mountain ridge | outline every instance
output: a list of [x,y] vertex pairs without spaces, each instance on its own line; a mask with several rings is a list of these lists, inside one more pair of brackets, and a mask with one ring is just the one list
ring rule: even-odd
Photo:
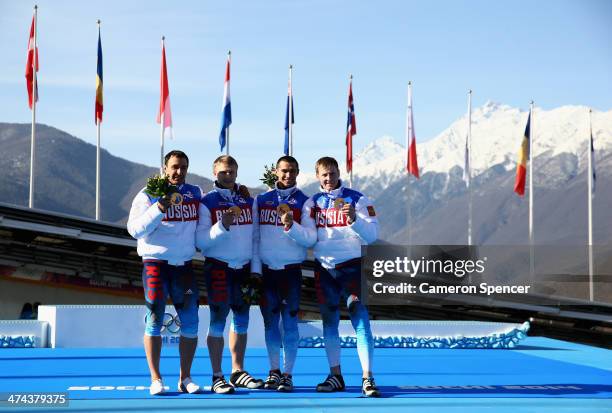
[[[526,243],[527,198],[519,198],[513,191],[517,152],[523,135],[528,113],[491,101],[472,112],[472,191],[474,211],[473,243]],[[429,142],[417,142],[421,179],[410,178],[411,242],[426,244],[467,243],[467,224],[468,194],[463,177],[467,115],[463,115]],[[564,106],[548,111],[535,109],[534,168],[534,218],[537,224],[554,214],[542,209],[542,205],[558,205],[568,213],[577,211],[586,218],[586,173],[588,141],[588,108],[584,106]],[[404,169],[406,149],[391,136],[383,136],[369,144],[354,157],[353,187],[368,195],[377,207],[382,237],[386,240],[399,243],[408,241],[407,216],[407,175]],[[593,206],[596,219],[595,242],[612,242],[612,216],[605,205],[612,205],[612,179],[610,175],[612,139],[612,111],[593,113],[593,129],[597,176],[597,187]],[[571,231],[565,231],[552,221],[544,227],[535,225],[536,242],[569,243],[573,239],[581,244],[585,235],[575,225]],[[313,174],[300,177],[300,183],[307,193],[318,192],[318,185]],[[564,190],[569,188],[585,192],[581,198],[571,197],[573,202],[563,205]],[[482,202],[494,204],[497,215],[483,208]],[[340,164],[341,175],[346,177],[344,164]],[[450,230],[441,224],[454,222]],[[524,232],[515,231],[524,227]]]
[[[409,178],[404,169],[406,147],[386,135],[369,143],[354,159],[353,187],[366,194],[374,202],[379,218],[381,239],[398,243],[443,244],[466,243],[468,194],[466,185],[462,178],[466,127],[465,114],[431,140],[417,143],[421,179]],[[581,106],[565,106],[547,111],[536,108],[534,119],[534,202],[535,240],[540,243],[583,243],[586,235],[586,173],[588,142],[588,108]],[[516,156],[524,131],[527,113],[503,104],[489,102],[472,112],[472,157],[473,243],[478,244],[505,243],[526,243],[527,199],[513,193]],[[36,207],[81,216],[92,217],[95,205],[95,146],[50,126],[38,125]],[[130,162],[102,150],[102,220],[122,223],[126,221],[133,196],[144,186],[147,177],[157,172],[156,168]],[[595,220],[594,243],[611,243],[612,240],[612,172],[612,111],[592,113],[597,177],[597,188],[593,203]],[[5,173],[0,176],[0,201],[27,206],[29,170],[30,125],[0,123],[0,144],[6,150],[0,164]],[[312,195],[319,190],[315,175],[302,173],[297,181],[306,194]],[[188,182],[199,185],[206,191],[212,188],[211,180],[190,173]],[[346,167],[342,163],[340,169],[343,176]],[[409,205],[412,221],[407,221]]]

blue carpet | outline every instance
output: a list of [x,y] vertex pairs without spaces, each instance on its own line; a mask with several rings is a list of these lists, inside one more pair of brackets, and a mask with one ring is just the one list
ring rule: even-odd
[[[165,348],[162,353],[161,369],[165,384],[171,388],[165,396],[151,397],[148,393],[149,376],[143,349],[0,349],[0,393],[17,392],[68,392],[70,411],[129,412],[225,410],[260,412],[283,409],[299,411],[345,411],[350,408],[351,413],[381,411],[471,411],[515,412],[519,411],[568,412],[612,412],[612,352],[608,350],[539,337],[531,337],[524,340],[522,345],[512,350],[402,349],[375,349],[375,378],[383,393],[382,399],[367,399],[360,397],[360,365],[355,349],[342,349],[342,368],[348,388],[346,392],[327,394],[315,393],[314,386],[324,378],[328,370],[324,349],[300,349],[294,372],[295,392],[287,394],[263,390],[238,390],[235,395],[221,396],[206,392],[196,395],[179,394],[174,390],[178,379],[178,352],[176,348]],[[268,370],[267,355],[263,349],[248,349],[245,368],[255,377],[265,378]],[[211,372],[206,349],[200,347],[192,371],[193,379],[201,385],[209,387]],[[225,354],[223,367],[226,374],[230,369],[229,354]],[[56,407],[47,409],[38,407],[30,410],[59,412],[65,409]],[[26,411],[31,409],[21,407],[10,411]]]

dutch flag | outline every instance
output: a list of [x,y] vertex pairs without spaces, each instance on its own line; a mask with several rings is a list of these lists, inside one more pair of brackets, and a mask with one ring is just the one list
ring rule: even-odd
[[230,87],[230,74],[231,54],[228,53],[224,86],[223,109],[222,114],[221,129],[219,137],[220,149],[222,152],[227,143],[226,138],[227,132],[232,122],[231,115]]

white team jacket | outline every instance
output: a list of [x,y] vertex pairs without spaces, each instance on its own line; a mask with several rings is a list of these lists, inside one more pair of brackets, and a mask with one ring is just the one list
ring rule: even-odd
[[144,259],[154,259],[165,260],[172,265],[182,265],[186,261],[191,260],[195,252],[195,231],[202,208],[200,202],[202,191],[198,186],[183,184],[178,188],[183,197],[183,204],[171,207],[163,214],[157,206],[157,199],[146,194],[143,189],[135,197],[132,204],[127,225],[127,230],[137,241],[137,252]]
[[[314,245],[313,253],[316,259],[321,262],[322,266],[329,269],[349,260],[361,257],[361,246],[373,243],[378,237],[378,223],[373,205],[368,198],[359,192],[345,187],[341,183],[340,187],[329,192],[323,191],[314,195],[304,204],[301,224],[294,223],[288,232],[289,236],[297,242],[309,247]],[[356,210],[356,220],[349,226],[347,218],[334,208],[334,201],[338,198],[343,198],[345,202],[352,204]]]
[[258,212],[254,219],[254,238],[256,249],[252,262],[251,271],[261,274],[262,263],[274,270],[284,269],[286,265],[303,263],[307,256],[307,245],[301,244],[289,236],[282,223],[277,213],[278,203],[285,203],[292,211],[295,225],[301,223],[303,206],[308,198],[303,192],[295,187],[285,189],[277,188],[257,196],[254,207]]
[[[253,222],[257,212],[253,197],[246,198],[231,190],[215,186],[213,189],[203,197],[201,202],[202,206],[196,233],[196,245],[202,252],[204,256],[216,259],[227,263],[230,268],[241,268],[250,262],[253,256]],[[222,213],[233,206],[239,206],[242,214],[235,220],[227,231],[221,221]],[[238,186],[234,187],[237,191]]]

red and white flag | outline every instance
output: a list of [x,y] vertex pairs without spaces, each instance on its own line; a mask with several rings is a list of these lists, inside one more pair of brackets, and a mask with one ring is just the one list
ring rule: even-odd
[[413,112],[412,103],[412,89],[409,85],[408,101],[407,126],[407,132],[406,137],[408,149],[407,154],[407,160],[406,167],[408,172],[417,178],[419,178],[419,171],[417,158],[416,143],[416,138],[414,130]]
[[34,100],[38,102],[38,97],[37,84],[35,89],[34,87],[34,79],[39,68],[38,51],[36,43],[36,11],[33,17],[29,36],[26,69],[25,73],[28,95],[28,102],[30,109],[32,109]]
[[157,117],[157,123],[161,124],[163,118],[163,134],[164,138],[173,138],[172,127],[172,120],[170,103],[170,99],[165,52],[165,46],[162,42],[162,58],[161,69],[160,92],[160,105]]

